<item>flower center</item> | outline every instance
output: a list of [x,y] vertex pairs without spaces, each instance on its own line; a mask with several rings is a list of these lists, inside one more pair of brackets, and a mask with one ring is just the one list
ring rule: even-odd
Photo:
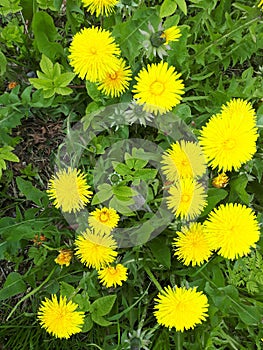
[[181,163],[182,166],[187,166],[188,164],[188,160],[184,159],[183,159]]
[[115,275],[117,272],[115,268],[111,267],[110,269],[109,267],[109,272],[111,275]]
[[156,81],[152,83],[150,87],[150,90],[153,95],[161,95],[163,93],[164,89],[164,84],[158,81]]
[[90,49],[91,54],[96,55],[97,54],[97,50],[93,47],[91,48]]
[[190,198],[191,197],[187,194],[183,194],[181,198],[181,201],[185,203],[189,202]]
[[236,144],[235,140],[230,138],[230,139],[225,140],[223,143],[223,148],[226,150],[232,150],[235,146]]
[[117,78],[117,73],[115,72],[111,74],[110,75],[110,79],[112,80],[116,80]]
[[109,214],[104,212],[103,211],[100,215],[99,220],[104,223],[105,221],[106,223],[109,219]]

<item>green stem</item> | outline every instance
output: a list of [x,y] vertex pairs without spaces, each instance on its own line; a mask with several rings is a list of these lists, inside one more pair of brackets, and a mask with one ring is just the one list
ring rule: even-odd
[[37,292],[49,281],[52,276],[54,272],[57,267],[54,267],[53,269],[47,277],[39,286],[34,289],[29,293],[27,294],[14,306],[9,315],[6,319],[6,321],[8,321],[12,315],[21,303],[25,301],[25,300],[33,295]]
[[195,58],[201,55],[207,51],[208,50],[215,45],[216,45],[226,38],[230,36],[236,32],[241,30],[242,29],[246,27],[248,27],[254,22],[258,21],[259,19],[259,17],[257,17],[247,22],[235,29],[227,33],[218,39],[217,39],[210,44],[206,47],[200,52],[197,52],[194,56]]
[[176,343],[177,347],[176,345],[176,350],[180,350],[184,349],[182,347],[182,341],[181,336],[182,336],[181,332],[176,332]]
[[151,271],[148,266],[144,266],[145,271],[148,275],[151,280],[159,291],[161,292],[163,289],[159,283],[156,279],[152,272]]

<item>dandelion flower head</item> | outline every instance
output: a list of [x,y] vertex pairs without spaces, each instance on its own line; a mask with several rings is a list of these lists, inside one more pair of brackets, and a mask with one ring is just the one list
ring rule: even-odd
[[207,235],[204,232],[203,227],[201,223],[190,223],[189,227],[187,226],[183,226],[180,231],[177,232],[178,237],[174,239],[174,241],[172,244],[175,250],[174,255],[178,256],[179,260],[182,260],[183,263],[188,266],[188,265],[192,264],[192,266],[204,264],[203,263],[208,260],[212,253]]
[[56,208],[60,208],[64,212],[75,212],[81,210],[88,203],[92,193],[89,189],[91,187],[87,183],[85,178],[85,174],[75,168],[73,169],[69,167],[68,169],[63,169],[59,171],[49,180],[47,193],[50,199],[54,200],[54,204]]
[[112,13],[115,6],[118,2],[120,0],[82,0],[83,6],[88,8],[87,9],[92,15],[95,13],[96,13],[96,17],[99,17],[100,15],[104,15],[107,16],[111,14]]
[[213,177],[212,183],[213,187],[219,188],[223,188],[226,187],[229,181],[229,180],[228,176],[224,173],[219,174],[214,179]]
[[178,40],[181,36],[182,35],[179,28],[177,26],[173,26],[169,28],[163,31],[163,32],[160,37],[165,39],[165,43],[163,44],[168,45],[169,43],[170,42],[174,41],[178,41]]
[[72,335],[81,332],[82,325],[84,324],[84,312],[76,311],[78,305],[71,301],[67,301],[66,297],[60,296],[60,299],[58,300],[56,295],[52,295],[51,300],[47,298],[42,303],[39,309],[37,318],[40,320],[41,327],[46,329],[47,332],[53,335],[58,338],[64,338],[68,339]]
[[54,259],[55,262],[60,265],[65,265],[67,268],[70,264],[71,260],[73,256],[73,251],[69,249],[63,249],[59,251],[59,254],[56,259]]
[[117,250],[116,252],[117,245],[115,240],[109,235],[104,235],[93,233],[87,229],[85,232],[78,236],[75,242],[76,248],[76,254],[79,258],[82,263],[89,267],[92,267],[98,270],[113,262],[117,256]]
[[241,165],[252,159],[253,156],[256,151],[256,141],[258,137],[256,123],[254,113],[249,104],[243,101],[235,100],[237,101],[232,101],[223,107],[222,113],[212,116],[206,125],[202,128],[199,140],[201,146],[209,164],[214,169],[217,167],[224,172],[226,171],[237,170],[241,167]]
[[115,209],[103,207],[102,209],[97,209],[89,214],[88,222],[91,228],[93,228],[96,233],[103,233],[108,234],[116,227],[118,223],[120,218]]
[[157,115],[158,113],[163,114],[171,110],[175,106],[180,103],[182,96],[181,96],[184,92],[184,86],[183,82],[180,78],[181,74],[176,72],[173,66],[168,67],[168,63],[162,61],[157,64],[148,64],[147,68],[143,68],[136,77],[137,83],[134,87],[133,93],[135,93],[134,97],[139,105],[144,105],[143,109],[148,112],[153,113]]
[[100,281],[104,286],[109,287],[116,287],[117,285],[122,286],[122,282],[126,281],[127,279],[127,268],[125,267],[121,264],[117,264],[115,267],[113,266],[106,267],[98,271],[98,274]]
[[125,67],[125,62],[123,59],[119,59],[119,65],[116,70],[110,73],[106,73],[106,74],[105,78],[101,81],[99,87],[98,85],[98,89],[102,91],[105,95],[113,97],[118,97],[122,94],[127,90],[129,86],[129,82],[131,79],[131,75],[132,75],[130,67],[126,66]]
[[258,7],[263,7],[263,0],[260,0],[259,5],[258,3]]
[[192,329],[198,324],[202,323],[207,317],[208,306],[209,306],[207,297],[202,292],[198,292],[196,287],[187,289],[184,287],[180,288],[180,287],[173,289],[169,286],[159,293],[155,300],[156,302],[154,314],[159,324],[169,328],[175,327],[176,331],[180,331],[182,332],[185,330]]
[[190,220],[195,219],[199,215],[200,215],[207,202],[206,201],[206,195],[204,187],[193,179],[189,178],[185,178],[172,185],[168,191],[169,195],[167,198],[167,204],[168,208],[174,213],[177,218],[181,216],[181,219]]
[[170,149],[165,152],[162,157],[162,169],[167,178],[168,181],[174,182],[181,178],[192,177],[201,177],[206,171],[206,165],[204,156],[201,147],[196,143],[182,140],[172,144]]
[[118,46],[114,41],[114,39],[109,31],[96,27],[89,28],[83,28],[80,32],[76,33],[69,48],[70,56],[69,54],[70,64],[74,69],[74,72],[82,79],[86,79],[92,82],[102,81],[108,73],[113,73],[119,68],[119,60],[116,56],[120,55],[120,50]]
[[208,218],[204,223],[204,228],[211,247],[216,250],[218,249],[218,254],[226,258],[233,260],[246,255],[250,252],[251,249],[259,239],[260,235],[259,224],[254,213],[251,208],[246,207],[245,205],[229,203],[225,205],[222,204],[211,212]]

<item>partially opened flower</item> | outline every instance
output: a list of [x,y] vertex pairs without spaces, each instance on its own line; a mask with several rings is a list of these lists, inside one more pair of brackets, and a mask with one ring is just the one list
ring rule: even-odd
[[96,13],[96,17],[103,15],[107,16],[113,12],[115,6],[118,2],[120,0],[82,0],[82,2],[89,12],[92,14]]
[[139,105],[144,105],[143,109],[148,112],[153,113],[157,115],[158,113],[163,114],[171,110],[175,106],[180,103],[182,96],[181,96],[184,92],[184,86],[183,82],[180,78],[181,74],[176,72],[173,66],[168,66],[167,62],[162,61],[157,64],[148,64],[147,68],[143,68],[136,77],[137,83],[134,87],[133,93],[135,93],[134,97]]
[[60,170],[49,180],[47,193],[50,199],[54,200],[54,204],[56,208],[60,208],[64,212],[75,212],[80,210],[84,208],[87,203],[88,203],[92,193],[89,189],[90,187],[87,183],[85,178],[85,174],[74,168],[74,169],[70,168]]
[[180,331],[182,332],[185,330],[192,329],[198,324],[202,323],[207,317],[208,306],[209,306],[207,297],[201,292],[197,292],[196,287],[187,289],[184,287],[177,287],[173,290],[169,285],[159,294],[155,300],[156,302],[154,314],[159,324],[169,328],[175,327],[176,331]]
[[173,26],[169,28],[163,31],[163,32],[160,36],[165,39],[165,43],[163,44],[168,45],[169,43],[170,42],[174,41],[178,41],[178,40],[181,36],[182,35],[179,28],[177,26]]
[[108,234],[117,226],[119,219],[120,218],[115,209],[103,207],[102,209],[98,209],[98,208],[94,211],[90,213],[88,220],[89,225],[93,228],[96,233],[103,233]]
[[123,59],[119,59],[119,65],[116,70],[110,73],[106,73],[106,74],[105,78],[101,81],[98,87],[98,90],[101,90],[105,95],[113,97],[118,97],[122,94],[127,90],[129,86],[129,82],[131,79],[131,74],[132,76],[131,70],[129,66],[125,66],[125,62]]
[[174,213],[176,217],[182,217],[180,219],[191,220],[197,217],[202,211],[206,204],[206,195],[204,187],[193,179],[189,178],[184,178],[186,179],[182,179],[169,188],[169,195],[167,198],[167,204],[168,208]]
[[73,251],[69,249],[63,249],[59,251],[59,254],[56,259],[53,260],[58,264],[62,266],[62,265],[69,266],[72,258],[73,256]]
[[239,100],[232,100],[227,105],[222,107],[222,113],[212,116],[206,125],[202,128],[200,137],[199,138],[200,144],[209,164],[214,170],[217,166],[219,170],[225,171],[238,170],[241,166],[241,165],[252,159],[253,156],[256,151],[256,141],[258,137],[254,111],[249,103]]
[[122,282],[126,281],[127,279],[127,268],[125,267],[121,264],[117,264],[115,267],[113,266],[106,267],[98,271],[98,274],[100,281],[104,286],[109,287],[115,287],[118,285],[122,286]]
[[118,46],[114,41],[114,39],[109,31],[96,27],[92,27],[90,28],[84,28],[74,36],[71,44],[69,48],[70,56],[69,54],[70,64],[74,69],[74,72],[82,79],[86,79],[92,82],[102,81],[107,76],[105,75],[113,73],[119,68],[119,59],[115,57],[120,55],[120,50]]
[[181,178],[187,178],[201,177],[206,171],[206,164],[205,159],[200,146],[197,143],[183,140],[177,142],[172,144],[170,149],[169,149],[163,154],[161,163],[165,165],[162,166],[162,170],[166,176],[168,181],[174,182]]
[[84,324],[84,312],[76,311],[79,306],[71,301],[67,301],[66,297],[60,296],[59,301],[56,295],[52,295],[51,300],[47,298],[42,303],[39,309],[37,318],[40,320],[41,327],[46,329],[47,332],[53,335],[58,338],[64,338],[68,339],[72,335],[81,332],[82,325]]
[[178,237],[174,239],[173,244],[175,251],[174,255],[178,256],[179,259],[186,265],[193,264],[191,266],[200,265],[207,261],[212,254],[210,247],[209,241],[204,231],[202,223],[190,223],[189,227],[187,226],[183,226],[180,231],[176,232]]
[[227,186],[229,180],[228,176],[224,173],[219,174],[214,179],[213,177],[212,184],[213,186],[217,188],[223,188]]
[[82,263],[89,267],[92,267],[98,269],[102,268],[109,264],[113,262],[117,256],[117,250],[116,252],[117,245],[115,240],[109,235],[101,235],[91,232],[87,229],[85,232],[78,236],[75,242],[76,248],[76,254],[79,258]]
[[245,205],[229,203],[225,205],[221,205],[210,213],[208,218],[204,223],[204,229],[212,249],[218,250],[218,254],[224,257],[232,260],[247,255],[258,240],[260,236],[259,224],[254,213],[251,208],[246,207]]

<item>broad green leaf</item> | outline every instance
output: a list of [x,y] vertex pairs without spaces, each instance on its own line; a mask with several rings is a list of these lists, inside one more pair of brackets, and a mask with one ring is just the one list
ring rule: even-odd
[[166,245],[163,237],[158,237],[149,242],[150,250],[151,248],[152,253],[159,263],[170,269],[171,265],[171,251],[170,247],[167,244]]
[[61,95],[64,96],[71,94],[74,91],[70,88],[66,87],[58,87],[54,89],[56,90],[55,91],[56,93]]
[[22,7],[18,5],[20,5],[20,1],[18,0],[0,0],[0,14],[4,16],[6,16],[11,13],[15,13],[20,11],[22,8]]
[[106,320],[105,318],[96,314],[92,313],[91,315],[92,321],[93,321],[99,325],[102,326],[106,327],[112,324],[111,323],[111,322]]
[[48,250],[39,248],[39,249],[35,247],[31,247],[28,252],[28,257],[31,259],[33,259],[35,265],[37,266],[41,266],[44,262],[46,260],[47,252],[47,251]]
[[62,46],[56,42],[55,42],[59,37],[57,29],[54,24],[53,18],[46,12],[42,11],[34,13],[32,24],[32,29],[35,37],[34,42],[40,52],[44,54],[52,60],[56,57],[63,56],[64,52]]
[[85,315],[84,323],[81,329],[81,333],[82,332],[84,333],[89,331],[91,330],[93,326],[93,322],[91,316],[92,315],[87,315],[86,317]]
[[41,89],[45,90],[50,89],[54,90],[54,89],[53,85],[52,80],[36,78],[30,78],[29,80],[32,85],[37,89]]
[[72,297],[72,301],[78,304],[80,310],[85,312],[89,312],[90,310],[90,304],[91,306],[89,299],[88,293],[84,290],[81,294],[77,294]]
[[160,8],[160,16],[161,18],[170,16],[176,11],[177,5],[177,1],[175,0],[164,0]]
[[240,318],[246,325],[251,326],[256,326],[261,323],[262,317],[261,313],[259,311],[258,307],[254,306],[245,305],[242,303],[232,302],[232,306],[238,314]]
[[98,316],[104,316],[110,312],[115,302],[117,296],[115,295],[107,295],[109,296],[104,296],[94,301],[91,306],[91,312],[92,314],[96,314]]
[[0,291],[0,300],[4,300],[9,298],[13,296],[18,294],[23,293],[26,291],[26,285],[22,277],[19,273],[15,272],[11,272],[7,277],[2,289]]
[[69,72],[65,72],[67,73],[62,73],[62,74],[55,78],[55,86],[60,87],[67,87],[68,84],[74,79],[75,75],[76,74]]
[[53,79],[53,64],[51,60],[45,55],[43,53],[40,63],[40,67],[41,69],[45,74],[48,78]]
[[0,148],[0,159],[3,159],[14,162],[19,162],[19,158],[14,154],[11,152],[13,149],[13,147],[9,146],[5,146],[2,148]]
[[187,8],[186,1],[184,0],[175,0],[175,1],[181,10],[184,14],[185,15],[187,15]]
[[24,105],[25,104],[29,104],[31,99],[32,86],[27,86],[29,87],[26,87],[21,95],[21,99]]
[[146,181],[154,179],[156,177],[158,170],[154,169],[139,169],[141,170],[136,170],[134,173],[134,177],[140,179],[140,180],[144,180]]
[[232,202],[237,201],[235,200],[239,197],[244,203],[248,205],[249,203],[250,196],[249,195],[246,191],[246,188],[248,183],[248,179],[246,175],[247,174],[242,174],[242,175],[235,179],[230,181],[229,185],[231,190],[230,189],[229,201]]
[[66,296],[67,298],[68,299],[72,297],[72,294],[73,296],[75,292],[75,288],[71,285],[63,281],[61,282],[60,283],[60,293],[62,296]]
[[99,190],[94,196],[92,200],[92,205],[96,205],[100,203],[102,203],[106,201],[112,197],[113,193],[112,188],[110,185],[106,184],[103,185],[105,185],[104,187],[100,186],[99,185]]
[[131,188],[127,186],[123,185],[117,185],[112,187],[113,194],[117,195],[117,196],[129,198],[137,194],[137,192]]
[[4,54],[0,51],[0,75],[3,75],[6,71],[7,64],[7,60]]
[[119,162],[113,161],[112,160],[112,165],[114,169],[118,174],[123,176],[127,175],[131,173],[130,167],[127,165]]
[[208,215],[210,211],[212,211],[218,203],[222,200],[227,197],[228,193],[227,191],[223,189],[213,188],[209,188],[207,192],[207,205],[204,209],[200,216],[201,217]]
[[46,194],[35,187],[34,187],[31,182],[23,179],[24,178],[18,177],[17,176],[16,181],[17,185],[19,190],[24,194],[27,200],[31,200],[32,201],[36,204],[40,206],[42,206],[42,199],[47,196]]

